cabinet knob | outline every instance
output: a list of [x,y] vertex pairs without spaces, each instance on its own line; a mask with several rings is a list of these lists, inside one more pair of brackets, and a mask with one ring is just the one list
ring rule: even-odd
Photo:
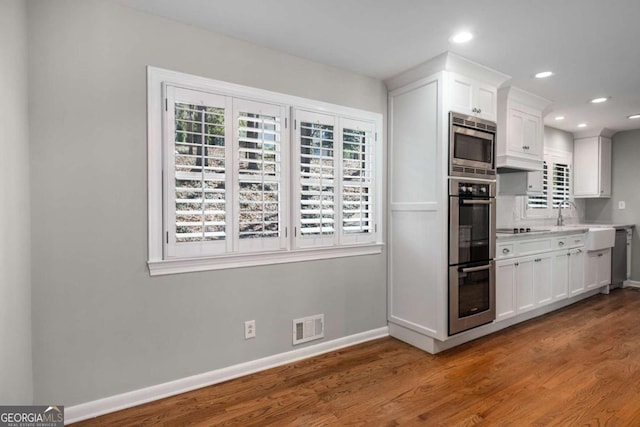
[[602,252],[601,254],[598,254],[598,257],[602,257],[603,256]]
[[559,246],[563,246],[566,244],[562,241],[558,242]]
[[507,248],[504,248],[502,252],[505,254],[509,253],[511,251]]

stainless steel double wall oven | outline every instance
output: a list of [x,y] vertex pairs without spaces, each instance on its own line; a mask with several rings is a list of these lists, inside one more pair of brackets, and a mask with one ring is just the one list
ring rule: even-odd
[[449,336],[493,321],[495,317],[495,240],[496,227],[495,140],[496,124],[488,121],[455,113],[450,113],[450,124],[449,233]]

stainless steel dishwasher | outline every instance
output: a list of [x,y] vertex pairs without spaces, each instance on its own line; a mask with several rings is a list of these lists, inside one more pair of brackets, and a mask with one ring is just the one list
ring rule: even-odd
[[621,287],[623,282],[626,280],[627,262],[627,233],[625,229],[617,229],[615,236],[615,244],[612,250],[611,265],[611,282],[610,289]]

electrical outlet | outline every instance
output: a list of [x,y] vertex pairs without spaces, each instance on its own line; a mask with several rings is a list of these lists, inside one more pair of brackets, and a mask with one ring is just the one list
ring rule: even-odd
[[619,201],[618,206],[618,207],[620,210],[624,210],[626,207],[625,201]]
[[249,339],[257,337],[256,336],[256,325],[255,320],[248,320],[250,321],[245,321],[245,339]]

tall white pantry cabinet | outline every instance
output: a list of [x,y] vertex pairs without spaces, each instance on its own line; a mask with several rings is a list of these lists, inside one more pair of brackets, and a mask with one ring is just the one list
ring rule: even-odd
[[391,335],[431,353],[435,353],[447,348],[448,330],[448,112],[454,111],[496,120],[497,87],[510,77],[451,53],[447,52],[428,62],[386,81],[389,91],[389,235],[388,320]]

